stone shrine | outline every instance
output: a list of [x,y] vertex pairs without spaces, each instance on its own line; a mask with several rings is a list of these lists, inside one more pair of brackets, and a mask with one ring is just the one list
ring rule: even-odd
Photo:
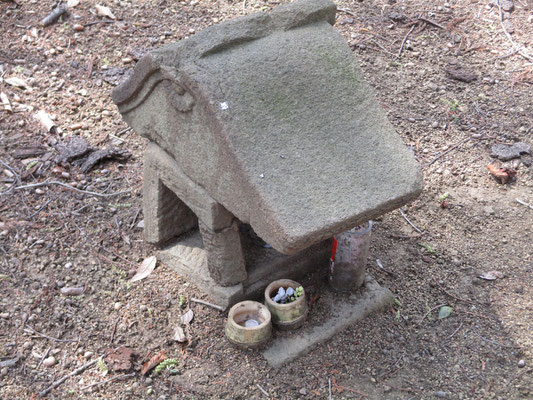
[[332,236],[401,206],[418,196],[422,188],[422,173],[413,156],[391,126],[363,77],[350,48],[334,27],[336,5],[328,0],[303,0],[274,8],[271,12],[249,15],[212,26],[189,38],[153,51],[138,62],[132,76],[114,90],[113,97],[123,117],[134,130],[150,140],[144,160],[144,211],[146,240],[161,247],[160,258],[224,307],[259,293],[271,281],[278,278],[295,278],[315,268],[327,268]]

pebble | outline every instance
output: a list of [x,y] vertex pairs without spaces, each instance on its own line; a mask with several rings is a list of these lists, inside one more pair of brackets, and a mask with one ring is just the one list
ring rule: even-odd
[[22,347],[25,350],[32,348],[33,344],[29,341],[25,341]]
[[8,372],[8,368],[6,367],[5,367],[1,369],[0,372],[0,376],[6,376]]
[[140,307],[140,311],[143,312],[147,310],[149,308],[145,305],[141,305]]
[[525,367],[526,363],[524,359],[522,359],[518,361],[518,367],[521,368]]
[[64,267],[66,269],[67,269],[71,268],[73,264],[70,262],[69,262],[65,264]]
[[83,356],[86,359],[88,359],[92,357],[94,353],[90,351],[88,351],[84,353]]
[[442,391],[438,391],[435,393],[436,397],[442,398],[446,398],[447,396],[447,392]]
[[119,302],[116,302],[114,305],[114,309],[117,310],[119,310],[122,306],[123,305]]
[[145,379],[145,384],[148,385],[152,384],[153,381],[152,378],[149,377]]
[[308,393],[306,388],[301,388],[299,391],[300,394],[305,395]]
[[439,127],[439,125],[437,121],[434,121],[431,125],[431,127],[435,129]]
[[4,319],[8,319],[10,315],[8,312],[4,312],[6,313],[0,313],[0,318]]
[[76,31],[82,31],[84,30],[84,26],[80,24],[76,24],[73,26],[73,30]]
[[46,367],[50,367],[56,364],[56,358],[52,356],[50,356],[44,360],[42,365]]

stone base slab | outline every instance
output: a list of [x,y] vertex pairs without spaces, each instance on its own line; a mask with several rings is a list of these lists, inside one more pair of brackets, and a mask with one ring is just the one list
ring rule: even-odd
[[331,245],[329,240],[314,245],[299,253],[292,255],[284,255],[269,247],[249,245],[245,247],[245,258],[248,277],[242,282],[234,286],[224,287],[216,283],[210,276],[208,269],[207,256],[200,233],[196,230],[180,236],[176,242],[159,251],[158,258],[185,279],[192,283],[209,296],[212,301],[226,309],[241,300],[257,298],[262,301],[263,292],[267,285],[278,278],[297,279],[320,268],[328,269]]
[[372,313],[392,304],[393,300],[393,295],[390,290],[381,286],[371,277],[367,275],[364,286],[360,292],[350,295],[336,294],[329,290],[322,293],[320,301],[325,302],[329,305],[331,312],[327,319],[319,325],[310,325],[306,323],[295,336],[274,338],[271,346],[263,352],[263,356],[272,367],[277,368],[307,353],[315,346],[325,341],[341,331]]

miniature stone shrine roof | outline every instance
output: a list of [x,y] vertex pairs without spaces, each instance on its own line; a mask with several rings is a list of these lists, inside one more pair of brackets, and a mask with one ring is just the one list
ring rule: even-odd
[[291,254],[365,221],[397,208],[416,197],[422,189],[422,174],[413,156],[393,129],[363,76],[348,45],[333,26],[336,8],[330,0],[305,0],[278,7],[272,13],[258,13],[210,27],[188,39],[161,48],[144,57],[137,65],[132,77],[115,89],[113,97],[125,119],[135,130],[160,146],[174,158],[182,171],[242,222],[249,223],[258,235],[280,252]]

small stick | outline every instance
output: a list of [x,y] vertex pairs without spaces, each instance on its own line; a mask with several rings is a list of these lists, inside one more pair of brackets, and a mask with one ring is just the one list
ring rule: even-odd
[[469,137],[467,138],[466,138],[457,143],[447,150],[442,153],[436,157],[430,162],[427,164],[423,166],[426,167],[427,167],[431,165],[441,158],[442,157],[455,149],[462,144],[472,139]]
[[194,298],[191,298],[190,301],[193,301],[191,302],[202,304],[220,311],[224,312],[225,310],[225,308],[221,306],[210,303],[206,301]]
[[114,324],[112,332],[109,343],[112,344],[114,340],[114,335],[115,337],[116,330],[119,320],[119,318],[118,317]]
[[118,22],[119,21],[111,20],[98,20],[100,21],[95,21],[84,24],[83,26],[86,27],[98,24],[109,24]]
[[448,335],[448,339],[450,339],[460,330],[463,325],[463,322],[461,322],[461,323],[457,329],[449,336]]
[[448,304],[442,304],[437,306],[436,306],[432,308],[420,319],[419,324],[421,324],[426,317],[433,311],[439,308],[446,306]]
[[382,263],[380,259],[376,259],[376,263],[379,268],[388,274],[394,277],[396,275],[393,272],[389,271],[383,267]]
[[60,16],[64,14],[68,11],[68,5],[65,3],[61,3],[56,7],[55,7],[51,13],[46,17],[42,19],[41,24],[44,27],[50,25],[59,19]]
[[49,336],[39,332],[35,330],[35,329],[28,325],[26,325],[26,328],[31,331],[31,332],[40,336],[48,339],[53,341],[60,342],[76,342],[80,340],[78,339],[60,339]]
[[246,2],[246,0],[244,0],[243,4],[242,9],[243,14],[245,14]]
[[337,8],[337,10],[345,13],[352,16],[357,17],[357,15],[353,12],[351,10],[344,8]]
[[50,198],[47,202],[33,213],[29,216],[29,219],[33,218],[36,215],[41,211],[53,200],[51,199]]
[[357,394],[362,397],[367,397],[367,395],[354,389],[340,385],[339,385],[336,383],[334,383],[335,388],[338,388],[343,390],[347,390]]
[[41,359],[37,366],[37,369],[39,369],[42,364],[44,360],[48,355],[51,349],[51,347],[49,347],[46,351],[41,358]]
[[457,297],[454,295],[450,293],[440,285],[438,285],[439,287],[444,293],[458,301],[463,302],[469,304],[474,304],[474,303],[468,300]]
[[514,41],[512,37],[506,29],[503,23],[503,14],[501,5],[499,0],[497,0],[497,4],[499,11],[499,17],[501,27],[512,46],[513,50],[516,49],[518,54],[519,54],[523,57],[529,61],[533,61],[533,57],[526,53],[524,47],[520,48],[518,46]]
[[422,21],[434,26],[440,29],[445,30],[446,30],[445,27],[444,27],[436,22],[419,16],[418,21]]
[[518,198],[514,199],[519,203],[533,210],[533,205],[527,203]]
[[63,377],[56,381],[51,385],[47,388],[43,390],[39,393],[39,397],[44,397],[52,390],[59,386],[65,381],[69,378],[78,374],[82,372],[86,369],[98,362],[102,357],[100,357],[87,363],[78,368],[69,374]]
[[422,231],[411,222],[404,213],[402,209],[400,207],[399,210],[402,216],[413,228],[413,229],[419,233],[422,233]]
[[409,36],[415,28],[416,24],[414,24],[405,36],[402,42],[399,50],[397,56],[396,54],[396,59],[398,59],[400,58],[403,51],[404,46]]
[[111,193],[107,194],[88,191],[79,189],[65,183],[56,181],[48,181],[40,183],[27,185],[23,186],[19,186],[14,189],[19,190],[33,188],[54,185],[58,185],[77,192],[89,195],[100,197],[112,197],[132,192],[130,190],[124,191]]
[[331,378],[329,378],[329,400],[332,400],[332,387]]
[[263,394],[270,398],[270,397],[269,393],[258,384],[256,384],[256,385]]
[[114,381],[129,378],[135,376],[135,373],[130,373],[128,374],[124,374],[109,378],[109,379],[100,382],[96,382],[85,386],[79,389],[82,391],[96,386],[100,386],[108,383]]

